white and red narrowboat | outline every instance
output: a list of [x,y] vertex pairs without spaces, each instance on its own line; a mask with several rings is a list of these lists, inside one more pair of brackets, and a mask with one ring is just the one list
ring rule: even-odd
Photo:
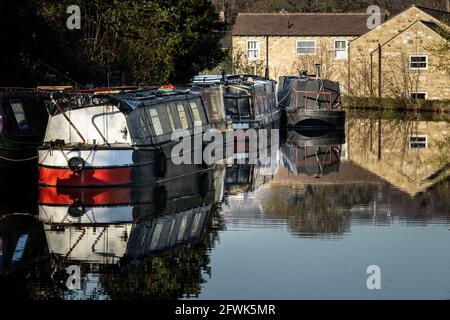
[[[201,95],[186,91],[137,90],[124,92],[72,93],[63,92],[51,95],[50,117],[43,145],[39,149],[39,184],[46,186],[69,187],[103,187],[137,185],[151,183],[166,176],[166,172],[172,167],[172,171],[182,170],[171,161],[172,149],[179,141],[172,141],[172,135],[175,131],[184,129],[194,141],[202,141],[203,134],[210,129],[209,119]],[[191,143],[191,149],[182,151],[202,156],[205,145],[201,143]],[[193,171],[203,167],[204,163],[196,156],[191,165]]]

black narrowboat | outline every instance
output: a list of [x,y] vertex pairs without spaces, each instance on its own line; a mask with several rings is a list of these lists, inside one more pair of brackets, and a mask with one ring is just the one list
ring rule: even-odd
[[231,121],[233,129],[274,129],[279,127],[281,117],[281,113],[278,106],[275,81],[256,76],[244,75],[234,75],[230,76],[198,76],[193,79],[192,90],[201,92],[210,112],[218,108],[220,113],[224,113],[227,121]]
[[314,77],[305,74],[298,76],[285,76],[280,78],[278,89],[278,98],[280,108],[286,112],[288,128],[301,128],[311,130],[322,130],[324,127],[332,130],[339,130],[344,128],[345,124],[345,113],[342,108],[341,102],[340,87],[339,83],[318,77]]
[[32,89],[10,88],[0,88],[0,167],[18,167],[16,166],[35,164],[37,153],[36,149],[42,143],[47,125],[48,119],[47,103],[48,95],[47,93]]
[[194,154],[195,158],[189,160],[193,171],[205,166],[202,155],[206,144],[202,143],[203,134],[211,128],[206,110],[201,95],[186,91],[137,90],[114,93],[70,93],[66,92],[51,94],[50,118],[43,145],[39,149],[39,184],[47,186],[72,187],[92,187],[144,185],[165,177],[168,170],[181,170],[172,159],[172,151],[179,141],[173,141],[173,133],[180,130],[184,131],[191,138],[190,150],[181,150],[186,154]]

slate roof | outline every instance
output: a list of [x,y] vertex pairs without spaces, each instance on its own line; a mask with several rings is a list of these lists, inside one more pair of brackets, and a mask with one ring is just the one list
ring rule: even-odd
[[263,36],[267,35],[274,36],[359,36],[368,32],[367,21],[370,16],[365,13],[302,13],[288,14],[282,13],[278,14],[240,13],[233,28],[233,36]]

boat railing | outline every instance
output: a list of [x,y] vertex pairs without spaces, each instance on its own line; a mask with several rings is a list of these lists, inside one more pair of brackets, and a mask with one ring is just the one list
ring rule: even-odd
[[[297,110],[301,109],[299,103],[301,98],[303,98],[305,102],[304,105],[304,110],[308,110],[308,100],[321,101],[321,97],[323,96],[326,98],[325,101],[328,105],[329,111],[333,111],[333,107],[336,106],[339,112],[342,110],[341,100],[341,96],[339,93],[335,92],[324,91],[320,92],[313,91],[299,90],[294,90],[295,96],[295,105]],[[337,95],[337,101],[335,103],[333,100],[333,95]],[[314,97],[315,94],[315,99]],[[319,107],[320,109],[320,104]]]

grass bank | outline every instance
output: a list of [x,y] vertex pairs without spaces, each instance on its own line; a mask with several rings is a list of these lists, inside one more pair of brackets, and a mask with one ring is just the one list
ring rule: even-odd
[[366,98],[347,96],[343,96],[342,99],[343,106],[348,109],[382,110],[386,111],[390,110],[395,111],[406,111],[427,112],[450,113],[450,100],[417,100],[407,99],[385,98]]

